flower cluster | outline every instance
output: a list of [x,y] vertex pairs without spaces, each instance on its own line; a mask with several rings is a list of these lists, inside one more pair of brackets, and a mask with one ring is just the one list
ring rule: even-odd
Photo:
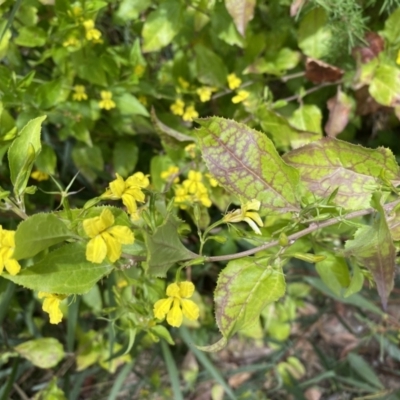
[[136,202],[145,202],[145,195],[142,191],[142,189],[147,188],[150,183],[147,175],[145,175],[141,172],[137,172],[125,180],[118,174],[116,174],[117,179],[109,183],[109,187],[106,191],[101,197],[105,199],[115,200],[122,199],[123,204],[127,207],[128,213],[132,215],[137,212],[137,206]]
[[256,234],[261,234],[259,227],[263,227],[263,223],[259,214],[254,211],[259,211],[261,203],[258,200],[254,199],[244,204],[242,204],[241,208],[233,211],[229,213],[224,216],[223,221],[229,223],[235,223],[239,222],[244,221],[249,224],[249,225],[253,230]]
[[51,324],[57,324],[61,322],[63,315],[60,309],[60,305],[61,301],[68,297],[64,295],[55,294],[44,292],[39,292],[38,295],[39,299],[44,298],[44,301],[42,307],[45,312],[49,314]]
[[196,202],[201,204],[206,207],[210,207],[212,203],[209,197],[207,188],[202,181],[203,180],[203,176],[201,172],[190,170],[187,179],[182,182],[182,185],[177,185],[174,187],[175,193],[175,198],[174,202],[182,209],[186,209],[189,204]]
[[17,260],[13,259],[13,255],[15,246],[15,231],[4,230],[0,224],[0,275],[5,268],[10,275],[16,275],[20,271],[21,267]]
[[195,109],[193,105],[186,106],[186,108],[185,109],[185,104],[181,99],[177,99],[170,107],[171,112],[175,115],[182,116],[183,121],[192,121],[200,115],[198,113]]
[[195,288],[192,282],[186,281],[168,285],[166,292],[168,297],[157,301],[154,305],[154,314],[157,319],[164,319],[166,315],[168,324],[174,327],[179,327],[182,323],[184,316],[191,320],[197,320],[199,316],[199,307],[192,301],[187,299],[193,295]]
[[100,94],[102,100],[99,103],[99,107],[102,109],[108,110],[112,109],[116,107],[116,103],[112,100],[112,93],[109,91],[101,91]]
[[134,241],[134,236],[131,230],[125,226],[113,226],[115,221],[114,217],[111,211],[107,208],[102,211],[100,216],[83,220],[83,227],[86,234],[91,238],[86,247],[86,259],[94,263],[101,263],[107,256],[112,263],[116,261],[120,258],[122,250],[122,244],[132,244]]
[[172,177],[174,177],[173,179],[173,183],[179,183],[179,167],[175,166],[170,166],[165,172],[164,170],[161,174],[161,177],[162,179],[167,181],[168,180]]
[[90,19],[83,22],[83,25],[86,31],[85,36],[88,41],[92,41],[96,43],[100,42],[101,34],[99,30],[95,28],[95,24],[93,20],[91,19]]

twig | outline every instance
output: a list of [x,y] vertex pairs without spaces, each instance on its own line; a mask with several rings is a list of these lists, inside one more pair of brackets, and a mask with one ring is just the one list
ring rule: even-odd
[[[350,213],[344,216],[332,218],[322,222],[314,222],[307,228],[298,232],[288,236],[289,243],[293,243],[300,238],[320,229],[334,225],[344,219],[348,220],[367,215],[377,211],[373,208],[368,208],[368,209],[356,211]],[[252,255],[256,253],[273,247],[279,245],[279,240],[274,240],[260,246],[241,252],[233,254],[220,256],[216,256],[204,257],[204,262],[228,261]],[[400,203],[400,198],[398,200],[388,203],[383,206],[386,212],[392,211],[394,207]]]
[[309,89],[303,93],[301,94],[297,94],[283,99],[279,99],[279,100],[289,102],[294,100],[298,100],[298,101],[308,95],[325,87],[331,86],[333,85],[337,85],[342,83],[342,81],[337,81],[335,82],[329,82],[323,83],[317,86],[315,86]]

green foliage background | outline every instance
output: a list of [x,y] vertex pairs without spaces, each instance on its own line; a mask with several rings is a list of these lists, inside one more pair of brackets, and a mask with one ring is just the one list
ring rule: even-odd
[[[322,243],[300,237],[287,255],[286,274],[286,295],[278,302],[285,289],[281,264],[262,269],[250,259],[230,262],[218,279],[225,262],[223,257],[264,243],[235,226],[220,231],[204,245],[204,254],[221,258],[190,269],[189,276],[196,286],[202,322],[171,331],[153,322],[151,305],[164,294],[164,281],[155,277],[174,279],[177,268],[169,269],[174,262],[193,259],[199,243],[192,233],[206,229],[233,205],[239,206],[239,195],[250,201],[258,189],[228,176],[223,188],[208,187],[213,207],[174,212],[183,221],[168,217],[173,203],[162,203],[157,194],[167,189],[160,173],[176,164],[185,176],[189,170],[210,171],[221,183],[224,177],[215,166],[220,160],[217,142],[222,136],[238,135],[229,149],[235,156],[235,144],[257,139],[266,153],[253,149],[251,163],[263,165],[263,174],[284,172],[282,180],[264,186],[282,195],[282,202],[267,194],[259,199],[266,210],[263,238],[276,239],[276,232],[296,222],[285,214],[275,215],[272,211],[296,211],[300,207],[299,170],[320,197],[301,204],[304,219],[342,217],[341,213],[370,207],[370,200],[380,216],[386,215],[380,200],[393,200],[398,177],[400,96],[400,5],[398,1],[341,1],[172,0],[71,1],[61,0],[0,0],[0,169],[1,199],[11,192],[25,204],[27,215],[35,215],[22,224],[2,202],[1,225],[6,229],[17,229],[21,244],[15,256],[18,260],[30,257],[31,273],[53,273],[46,282],[25,273],[8,279],[34,290],[80,294],[65,307],[66,321],[59,327],[48,325],[36,296],[1,277],[0,318],[2,322],[0,395],[4,400],[21,392],[39,399],[118,398],[188,398],[210,380],[207,390],[214,399],[225,398],[307,398],[307,390],[318,389],[323,399],[332,394],[397,399],[399,350],[396,285],[389,300],[387,314],[381,311],[379,297],[362,282],[374,278],[384,304],[394,283],[378,269],[368,251],[371,243],[379,247],[394,240],[386,255],[394,258],[398,245],[398,212],[391,224],[377,217],[358,230],[344,223],[322,234]],[[114,268],[105,261],[83,282],[68,280],[75,270],[87,268],[83,244],[69,243],[42,259],[48,248],[77,238],[60,221],[79,218],[77,210],[102,193],[117,173],[126,178],[138,170],[150,175],[151,185],[147,225],[151,228],[123,251],[139,260],[149,248],[146,267],[153,275],[145,275],[127,263],[93,286]],[[315,332],[306,341],[315,344],[318,368],[310,365],[294,327],[304,333],[326,313],[343,320],[338,304],[347,304],[363,330],[358,340],[339,354],[342,343],[323,343]],[[223,369],[216,358],[201,353],[192,343],[210,344],[217,341],[212,300],[215,289],[216,319],[224,340],[240,330],[242,335],[233,345],[269,348],[268,355],[240,368]],[[309,154],[315,143],[325,135],[373,148],[386,146],[378,151],[362,150],[344,142],[332,142],[330,167],[346,169],[341,190],[325,197],[324,176]],[[246,295],[253,287],[253,312],[228,323],[219,305],[229,308],[250,301]],[[52,180],[36,182],[25,173],[33,162],[35,170],[52,176],[64,188],[80,173],[70,186],[67,209],[64,195]],[[251,373],[243,385],[236,387],[230,379],[236,373]],[[113,208],[118,224],[130,226],[126,214]],[[175,260],[158,251],[164,242],[172,247]],[[262,251],[263,258],[275,261],[277,246]],[[353,262],[349,269],[343,256],[355,257],[366,269]],[[48,227],[48,242],[39,236],[40,224]],[[360,335],[350,321],[342,323],[353,336]],[[232,90],[228,77],[232,73],[241,80]],[[265,304],[256,301],[267,287],[269,296]],[[184,148],[197,141],[194,158]],[[64,207],[57,215],[41,213],[55,210],[61,201]],[[184,103],[182,111],[173,111],[178,99]],[[306,304],[315,308],[315,314],[302,311]],[[101,214],[99,207],[86,214],[91,217]],[[205,88],[211,93],[207,101],[200,95]],[[156,368],[159,358],[164,360],[162,372]],[[261,321],[253,325],[254,314],[261,314]],[[285,233],[279,237],[281,247],[287,238]],[[109,385],[96,385],[113,377]],[[325,255],[326,259],[315,259],[314,254]],[[234,282],[226,289],[224,279]],[[343,247],[344,254],[331,251]]]

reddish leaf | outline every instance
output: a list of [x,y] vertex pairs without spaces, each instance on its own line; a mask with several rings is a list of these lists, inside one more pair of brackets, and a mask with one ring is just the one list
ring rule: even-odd
[[375,32],[369,32],[365,35],[365,39],[369,46],[359,47],[355,47],[353,50],[353,55],[356,59],[360,59],[362,63],[367,63],[379,55],[384,49],[384,39],[380,35]]
[[334,82],[340,80],[344,74],[343,70],[339,68],[326,63],[320,60],[315,59],[308,57],[306,61],[306,66],[305,77],[312,82],[316,84],[327,82]]
[[307,0],[293,0],[293,1],[290,7],[290,16],[293,17],[297,15]]
[[352,108],[352,103],[350,98],[346,94],[341,91],[340,87],[338,87],[337,94],[333,97],[328,100],[327,105],[329,112],[329,118],[325,126],[325,131],[328,136],[336,137],[340,133],[344,130],[349,120],[349,115]]
[[356,100],[356,114],[362,116],[375,113],[381,109],[385,108],[385,107],[376,102],[369,93],[369,89],[368,84],[354,91],[354,95]]
[[244,37],[247,25],[249,21],[253,18],[254,14],[254,9],[256,4],[256,0],[225,0],[225,5],[229,13],[233,19],[236,27],[239,33]]

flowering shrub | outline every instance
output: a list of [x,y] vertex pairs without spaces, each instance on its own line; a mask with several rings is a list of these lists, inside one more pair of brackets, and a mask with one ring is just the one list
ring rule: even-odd
[[[11,348],[40,368],[52,368],[67,355],[58,339],[35,337],[47,320],[61,331],[68,330],[68,353],[76,352],[77,372],[96,364],[113,373],[120,364],[132,362],[133,348],[159,342],[173,344],[178,331],[168,327],[218,327],[220,338],[207,333],[195,345],[211,353],[223,349],[236,333],[250,335],[262,329],[274,340],[287,340],[301,297],[286,291],[286,279],[297,259],[315,266],[313,273],[330,293],[344,300],[360,291],[366,278],[375,288],[385,309],[395,284],[394,274],[400,234],[398,204],[400,170],[392,150],[372,145],[377,136],[398,155],[400,151],[394,131],[398,128],[400,90],[398,25],[400,21],[400,8],[375,21],[376,28],[336,58],[328,40],[334,32],[328,21],[329,9],[313,0],[293,11],[284,0],[272,6],[245,0],[243,10],[231,1],[81,1],[1,2],[0,11],[7,19],[0,23],[0,141],[1,171],[0,207],[4,214],[0,227],[1,286],[7,293],[0,301],[10,321],[16,312],[9,304],[31,299],[29,320],[23,335],[36,338]],[[296,357],[289,356],[276,367],[285,385],[306,375],[305,367]],[[49,339],[57,354],[49,362],[37,361],[23,349]],[[371,127],[371,146],[365,147],[349,143],[368,123]],[[205,294],[199,284],[210,268],[215,268],[212,290]],[[269,313],[276,319],[262,327],[260,320]],[[95,321],[109,321],[97,331],[92,329]],[[52,380],[46,390],[60,390]],[[38,352],[45,355],[48,342]]]

